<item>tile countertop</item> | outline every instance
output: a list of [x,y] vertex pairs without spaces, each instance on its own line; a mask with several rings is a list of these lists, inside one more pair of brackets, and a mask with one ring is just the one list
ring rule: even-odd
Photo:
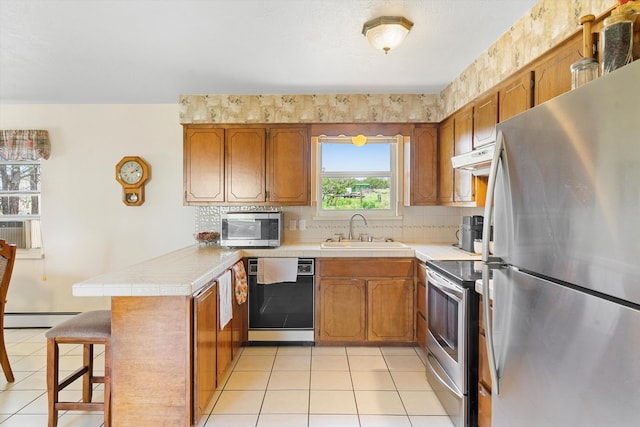
[[140,263],[123,269],[108,273],[74,284],[72,292],[74,296],[184,296],[191,295],[222,273],[243,257],[306,257],[312,258],[325,257],[415,257],[423,262],[429,259],[440,260],[451,259],[478,260],[482,257],[478,254],[471,254],[449,244],[405,243],[408,248],[394,249],[321,249],[319,243],[301,243],[280,246],[272,249],[228,249],[212,246],[202,246],[195,244]]

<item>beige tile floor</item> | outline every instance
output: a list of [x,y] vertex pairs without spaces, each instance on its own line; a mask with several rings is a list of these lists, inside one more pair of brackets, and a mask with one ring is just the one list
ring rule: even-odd
[[[425,378],[423,361],[420,354],[410,347],[245,347],[219,388],[210,406],[210,413],[201,420],[200,427],[222,426],[227,427],[325,427],[389,427],[402,426],[425,427],[449,427],[453,426]],[[4,332],[8,351],[16,381],[10,385],[0,374],[0,427],[47,426],[47,405],[45,367],[46,349],[43,329],[9,329]],[[98,427],[103,425],[101,413],[65,412],[60,415],[59,427]],[[62,369],[72,371],[81,360],[81,347],[68,345],[61,360]],[[73,390],[65,391],[67,398],[72,398],[80,390],[79,383]],[[98,366],[103,366],[103,360],[97,360]]]

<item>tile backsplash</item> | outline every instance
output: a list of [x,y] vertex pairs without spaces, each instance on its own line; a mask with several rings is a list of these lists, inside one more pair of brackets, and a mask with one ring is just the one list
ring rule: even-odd
[[[367,218],[368,225],[364,225],[363,221],[359,218],[354,221],[354,235],[365,233],[374,238],[390,238],[397,241],[419,243],[451,243],[457,241],[456,234],[462,219],[462,215],[483,215],[483,208],[463,208],[435,206],[431,207],[401,207],[401,219],[376,219],[372,217]],[[271,210],[281,210],[284,214],[284,244],[321,242],[334,237],[336,233],[348,234],[348,215],[343,219],[319,219],[315,217],[316,209],[312,207],[275,207],[253,206],[205,206],[196,208],[195,231],[220,231],[220,216],[222,212],[232,210],[256,211]],[[304,222],[304,230],[300,230],[300,220]],[[367,213],[363,212],[366,218]]]

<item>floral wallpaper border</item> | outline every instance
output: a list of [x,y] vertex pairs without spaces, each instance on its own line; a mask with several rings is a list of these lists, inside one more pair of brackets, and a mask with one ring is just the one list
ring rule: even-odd
[[438,122],[569,36],[579,30],[579,18],[589,13],[600,16],[618,3],[614,0],[541,0],[443,90],[438,94],[372,94],[296,95],[277,94],[269,95],[234,95],[230,94],[180,95],[180,123],[327,123],[372,122]]

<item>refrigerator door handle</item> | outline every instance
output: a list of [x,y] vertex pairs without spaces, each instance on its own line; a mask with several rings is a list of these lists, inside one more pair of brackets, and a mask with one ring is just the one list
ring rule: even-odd
[[489,367],[493,387],[492,391],[498,396],[500,392],[500,386],[499,377],[495,355],[493,339],[493,327],[491,323],[490,308],[490,299],[491,299],[489,283],[491,263],[494,269],[499,264],[500,258],[494,257],[489,257],[489,249],[490,231],[493,220],[494,207],[493,206],[495,189],[499,163],[503,162],[503,168],[506,168],[506,159],[504,151],[504,137],[501,131],[497,136],[494,156],[491,165],[485,204],[483,235],[483,245],[482,256],[483,260],[482,275],[483,311],[486,339],[486,348]]

